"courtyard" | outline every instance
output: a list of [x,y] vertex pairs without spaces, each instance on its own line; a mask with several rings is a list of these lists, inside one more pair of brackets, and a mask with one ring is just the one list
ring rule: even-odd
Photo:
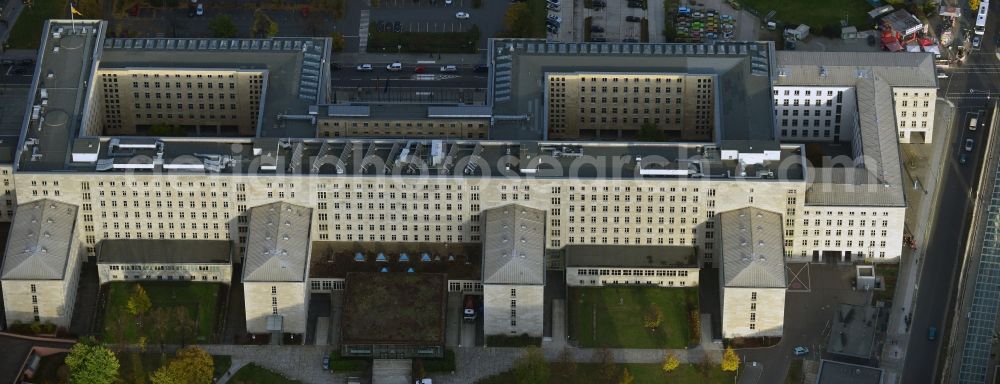
[[[697,339],[698,332],[691,329],[691,312],[697,317],[699,310],[698,289],[694,287],[688,288],[671,288],[628,286],[585,288],[569,288],[569,326],[571,338],[579,347],[588,348],[606,347],[611,348],[684,348],[692,344],[692,340]],[[659,308],[663,316],[659,327],[647,328],[645,322],[647,315],[654,306]]]
[[757,11],[757,16],[763,19],[771,10],[775,11],[773,21],[779,21],[791,26],[802,24],[808,24],[816,35],[823,27],[832,26],[836,28],[839,34],[840,20],[847,20],[849,24],[860,28],[870,27],[867,13],[872,7],[864,0],[825,1],[821,0],[801,0],[795,1],[773,0],[743,0],[739,2],[746,7]]
[[[137,343],[143,336],[148,344],[184,344],[213,342],[218,335],[219,316],[224,302],[225,292],[224,284],[180,282],[145,282],[141,283],[121,282],[114,282],[106,285],[103,290],[106,298],[102,332],[104,339],[110,342]],[[137,284],[141,284],[147,293],[151,303],[151,308],[138,318],[129,313],[127,304]]]

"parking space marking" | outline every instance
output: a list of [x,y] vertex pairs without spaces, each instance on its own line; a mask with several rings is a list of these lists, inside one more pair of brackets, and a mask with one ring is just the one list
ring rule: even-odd
[[[793,270],[791,265],[786,266],[787,271],[790,276],[789,280],[788,291],[793,292],[811,292],[811,284],[809,263],[803,263],[797,270]],[[802,287],[800,289],[794,286],[799,283]],[[803,272],[806,274],[803,280]]]

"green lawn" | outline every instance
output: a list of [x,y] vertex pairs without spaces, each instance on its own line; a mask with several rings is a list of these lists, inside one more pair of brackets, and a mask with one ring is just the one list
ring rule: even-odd
[[[571,322],[570,327],[572,337],[583,347],[658,348],[683,348],[688,346],[690,339],[688,320],[689,314],[686,303],[688,299],[697,305],[698,297],[697,288],[621,287],[604,287],[602,288],[571,288],[569,292],[570,301],[569,308]],[[663,314],[663,324],[653,332],[643,327],[643,317],[651,303],[657,303]],[[596,318],[596,332],[593,330]]]
[[882,277],[886,289],[880,291],[876,291],[872,301],[878,300],[889,301],[893,299],[895,287],[899,272],[899,264],[875,264],[875,273],[877,277]]
[[62,0],[33,0],[33,7],[25,7],[21,12],[14,26],[10,32],[8,42],[12,49],[34,49],[38,47],[40,43],[41,33],[44,22],[49,19],[69,19],[67,2]]
[[241,368],[228,382],[235,384],[302,384],[299,381],[288,379],[279,374],[251,363]]
[[[702,367],[692,364],[682,364],[673,372],[666,374],[660,368],[659,364],[616,364],[618,378],[626,367],[635,378],[635,383],[643,384],[648,383],[703,384],[723,384],[732,383],[734,374],[721,371],[717,364]],[[549,383],[602,384],[606,383],[600,375],[600,365],[591,363],[577,364],[575,372],[559,363],[549,363]],[[477,384],[499,384],[516,382],[515,377],[512,372],[506,372],[479,380]],[[618,382],[617,378],[611,382]]]
[[[110,283],[108,289],[108,299],[104,321],[104,340],[114,341],[121,337],[126,341],[134,343],[144,334],[147,338],[147,345],[152,347],[159,342],[159,335],[156,324],[159,320],[154,315],[156,310],[161,307],[169,313],[164,320],[164,334],[163,341],[168,344],[211,342],[218,322],[218,309],[221,304],[220,295],[222,285],[213,283],[171,282],[146,282],[142,283],[152,302],[152,308],[143,318],[141,324],[127,312],[126,303],[135,283]],[[189,318],[193,322],[187,331],[178,326],[177,308],[185,308]],[[126,319],[118,322],[125,328],[120,332],[115,331],[116,319]]]
[[824,26],[833,25],[839,28],[839,21],[846,17],[850,24],[862,28],[868,26],[868,18],[867,13],[872,7],[864,0],[839,0],[835,1],[823,0],[741,0],[740,3],[745,6],[757,10],[761,18],[765,17],[772,9],[776,11],[774,19],[791,25],[806,24],[811,27],[811,34],[817,34]]

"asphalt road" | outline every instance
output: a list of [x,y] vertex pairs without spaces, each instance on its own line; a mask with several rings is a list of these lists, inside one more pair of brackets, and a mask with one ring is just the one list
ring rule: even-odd
[[[965,64],[957,69],[945,71],[950,77],[941,81],[941,93],[957,106],[956,127],[952,128],[948,149],[948,162],[942,178],[942,198],[937,203],[937,216],[933,226],[935,235],[919,246],[927,246],[926,258],[923,262],[917,293],[917,302],[910,326],[911,336],[908,346],[902,379],[903,383],[935,383],[939,381],[942,366],[944,342],[951,337],[951,325],[947,323],[953,311],[958,269],[964,256],[964,242],[967,236],[971,210],[970,195],[980,182],[974,179],[982,162],[985,128],[971,133],[967,128],[969,113],[979,113],[981,123],[989,120],[985,110],[987,100],[1000,94],[1000,65],[994,53],[996,45],[991,37],[997,32],[998,17],[993,17],[988,27],[985,44],[981,49],[973,51]],[[973,138],[976,143],[967,165],[959,165],[957,159],[966,138]],[[939,335],[934,342],[926,338],[930,326],[937,326]]]

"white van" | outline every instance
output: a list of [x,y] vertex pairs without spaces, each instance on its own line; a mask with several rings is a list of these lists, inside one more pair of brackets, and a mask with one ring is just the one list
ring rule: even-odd
[[976,117],[971,117],[969,121],[969,127],[968,127],[970,131],[975,131],[977,127],[978,123],[978,118]]

